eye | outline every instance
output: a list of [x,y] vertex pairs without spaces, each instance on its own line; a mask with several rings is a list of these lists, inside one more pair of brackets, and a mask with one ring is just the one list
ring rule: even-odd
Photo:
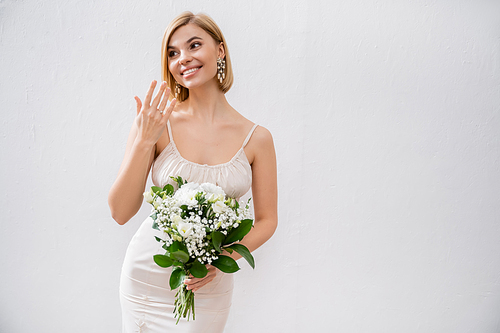
[[168,54],[169,57],[173,57],[178,54],[177,53],[177,52],[172,50],[172,52],[171,50]]
[[197,48],[197,47],[201,46],[201,43],[199,42],[193,42],[190,47],[191,47],[191,49]]

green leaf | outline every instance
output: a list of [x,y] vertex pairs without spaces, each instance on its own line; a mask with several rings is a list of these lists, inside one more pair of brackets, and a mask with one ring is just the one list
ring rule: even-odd
[[170,253],[170,258],[175,259],[180,262],[185,263],[189,260],[188,250],[186,246],[183,243],[178,241],[174,241],[166,250]]
[[155,237],[155,238],[157,242],[161,242],[162,240],[162,239],[156,236]]
[[174,192],[174,187],[170,184],[166,184],[163,189],[163,191],[165,191],[168,196],[171,196]]
[[198,278],[202,278],[206,276],[208,272],[208,270],[205,265],[201,264],[198,260],[195,260],[192,265],[190,269],[190,273],[195,277]]
[[226,250],[233,249],[243,257],[249,264],[253,269],[255,268],[255,264],[254,259],[247,247],[241,244],[234,244],[224,249]]
[[221,245],[225,237],[221,232],[217,231],[213,231],[211,235],[213,245],[216,251],[221,252]]
[[169,253],[171,254],[170,255],[170,256],[179,261],[185,263],[188,261],[189,261],[189,256],[187,252],[180,250]]
[[157,225],[156,221],[154,221],[152,227],[153,229],[160,230],[158,224]]
[[233,258],[223,255],[219,255],[219,258],[213,261],[212,262],[211,264],[220,270],[225,273],[233,273],[239,270],[239,266]]
[[227,247],[223,249],[225,250],[230,254],[234,253],[233,252],[233,250],[231,248]]
[[151,214],[150,217],[154,220],[156,220],[157,216],[157,213],[155,212]]
[[230,244],[241,240],[244,236],[248,234],[252,227],[253,220],[249,219],[246,219],[241,221],[238,227],[234,229],[227,235],[225,240],[224,241],[224,245]]
[[177,184],[179,188],[186,183],[188,182],[186,181],[184,181],[181,176],[175,177],[171,176],[170,178],[177,182]]
[[174,241],[169,247],[169,252],[174,252],[180,250],[181,250],[187,253],[188,251],[187,247],[181,242],[177,241]]
[[154,192],[152,193],[159,194],[161,192],[162,192],[163,189],[159,187],[155,186],[152,186],[151,189]]
[[156,264],[161,267],[165,267],[164,268],[172,266],[173,262],[168,256],[164,255],[154,255],[153,257]]
[[186,275],[183,269],[179,267],[174,267],[171,274],[169,282],[172,291],[173,290],[177,288],[181,285],[184,280]]

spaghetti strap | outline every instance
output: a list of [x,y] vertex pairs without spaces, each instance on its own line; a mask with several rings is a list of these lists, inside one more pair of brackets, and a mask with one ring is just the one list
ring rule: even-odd
[[170,124],[169,120],[167,120],[167,126],[169,138],[170,142],[174,143],[173,141],[173,137]]
[[254,125],[250,131],[249,132],[242,146],[243,149],[247,144],[251,137],[254,131],[258,125],[256,124],[254,124]]

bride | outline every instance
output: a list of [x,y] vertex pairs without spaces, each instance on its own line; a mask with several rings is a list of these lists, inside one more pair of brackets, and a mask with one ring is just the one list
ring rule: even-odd
[[[157,81],[152,82],[143,101],[136,95],[137,113],[129,135],[124,158],[115,181],[110,190],[108,200],[112,216],[122,226],[135,215],[141,206],[146,183],[150,172],[153,183],[161,187],[168,183],[174,184],[169,176],[179,176],[190,182],[210,182],[222,187],[229,197],[239,198],[251,189],[254,208],[254,228],[241,242],[252,251],[258,248],[272,236],[277,226],[277,179],[275,151],[272,136],[268,130],[251,122],[231,107],[225,97],[233,82],[233,73],[226,40],[216,24],[208,15],[185,12],[175,18],[166,29],[163,40],[161,53],[162,69],[162,81],[156,94]],[[120,282],[120,292],[123,332],[223,332],[231,304],[234,277],[208,265],[209,272],[205,278],[189,278],[185,280],[187,288],[195,292],[196,320],[189,321],[181,320],[177,326],[173,314],[175,291],[170,291],[169,280],[171,268],[160,268],[153,260],[153,255],[162,253],[161,245],[153,238],[159,231],[152,228],[152,220],[148,217],[141,225],[129,244],[125,257]],[[232,258],[239,259],[239,255],[233,251]]]

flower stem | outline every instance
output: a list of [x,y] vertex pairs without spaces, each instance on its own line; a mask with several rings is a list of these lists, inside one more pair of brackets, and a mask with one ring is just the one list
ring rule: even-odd
[[192,314],[193,321],[195,318],[195,311],[194,298],[194,294],[192,290],[188,290],[186,285],[182,284],[176,294],[176,298],[174,304],[174,318],[178,318],[176,324],[178,324],[180,318],[187,318],[188,322]]

